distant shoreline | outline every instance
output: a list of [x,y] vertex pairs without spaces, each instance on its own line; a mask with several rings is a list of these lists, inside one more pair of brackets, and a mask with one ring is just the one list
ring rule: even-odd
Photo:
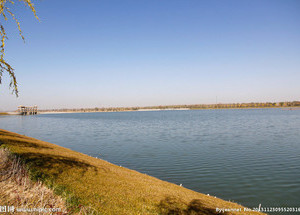
[[187,108],[185,109],[144,109],[132,110],[128,110],[112,111],[50,111],[42,112],[44,111],[37,113],[40,114],[57,114],[74,113],[101,113],[118,112],[143,112],[154,111],[158,111],[175,110],[192,110]]
[[290,102],[270,102],[260,103],[256,102],[246,103],[229,103],[225,104],[221,103],[217,104],[203,104],[181,105],[161,105],[155,106],[133,107],[113,107],[101,108],[97,107],[93,108],[71,108],[51,109],[39,110],[39,113],[66,113],[73,112],[71,113],[78,112],[114,112],[137,111],[150,111],[173,110],[182,110],[205,109],[246,109],[269,108],[300,108],[300,101],[294,101]]
[[[174,105],[156,106],[134,107],[111,107],[103,108],[105,107],[99,108],[98,107],[92,108],[70,108],[50,109],[38,110],[38,114],[51,114],[74,113],[81,113],[104,112],[117,112],[140,111],[155,111],[178,110],[201,110],[234,109],[255,109],[276,108],[280,108],[286,110],[300,110],[300,101],[295,101],[291,102],[277,102],[271,103],[273,102],[257,103],[233,103],[221,104],[223,103],[215,104],[205,104],[183,105]],[[17,115],[21,114],[17,111],[12,112],[0,112],[0,115]]]
[[138,112],[165,111],[180,110],[178,111],[189,110],[238,110],[257,109],[272,109],[276,108],[277,109],[279,108],[283,110],[300,110],[300,107],[283,108],[281,107],[270,107],[260,108],[262,107],[254,108],[249,107],[247,108],[209,108],[195,109],[185,108],[179,109],[181,108],[173,109],[147,109],[129,110],[110,111],[54,111],[40,112],[37,114],[58,114],[77,113],[103,113],[122,112]]
[[[51,114],[63,114],[82,113],[103,113],[122,112],[146,112],[165,111],[172,111],[176,110],[180,111],[189,110],[245,110],[254,109],[277,109],[279,108],[283,110],[300,110],[300,107],[263,107],[265,108],[259,107],[247,107],[243,108],[193,108],[195,109],[187,108],[178,108],[170,109],[172,108],[166,109],[148,109],[128,110],[123,110],[103,111],[38,111],[38,114],[44,115]],[[0,112],[0,116],[4,116],[21,115],[19,112]]]

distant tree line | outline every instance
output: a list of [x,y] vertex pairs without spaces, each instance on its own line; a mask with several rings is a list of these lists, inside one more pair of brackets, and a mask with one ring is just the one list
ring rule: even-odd
[[233,103],[221,104],[223,103],[215,104],[205,104],[183,105],[175,105],[157,106],[135,107],[117,107],[101,108],[97,107],[93,108],[77,108],[71,109],[67,108],[59,109],[54,109],[40,110],[40,112],[114,112],[125,111],[150,110],[159,109],[163,110],[170,109],[232,109],[255,108],[277,108],[296,107],[300,107],[300,101],[293,101],[291,102],[273,102],[257,103],[253,102],[249,103]]

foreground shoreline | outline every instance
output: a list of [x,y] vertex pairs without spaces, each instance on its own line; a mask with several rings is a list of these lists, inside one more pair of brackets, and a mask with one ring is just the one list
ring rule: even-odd
[[175,210],[180,214],[190,214],[194,211],[197,214],[219,214],[216,209],[231,209],[230,214],[261,214],[234,203],[225,201],[215,197],[202,194],[168,182],[140,173],[136,171],[121,167],[102,160],[49,143],[0,129],[0,148],[4,147],[8,149],[26,163],[30,168],[32,177],[43,181],[47,186],[59,188],[62,193],[71,193],[76,200],[71,204],[80,204],[93,208],[100,214],[167,214]]

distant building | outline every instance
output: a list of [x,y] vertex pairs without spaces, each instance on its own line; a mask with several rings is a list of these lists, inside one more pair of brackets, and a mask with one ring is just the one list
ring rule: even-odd
[[38,110],[38,109],[36,105],[31,107],[22,106],[22,105],[18,107],[18,112],[22,115],[33,115],[37,114]]

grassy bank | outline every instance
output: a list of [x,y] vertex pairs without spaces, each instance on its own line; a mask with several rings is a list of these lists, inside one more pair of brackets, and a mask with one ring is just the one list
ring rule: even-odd
[[237,209],[241,208],[242,212],[221,213],[224,214],[261,214],[256,212],[243,212],[244,208],[240,205],[202,194],[158,179],[132,170],[117,166],[105,161],[49,143],[14,133],[3,130],[0,130],[0,146],[8,149],[26,163],[30,170],[31,178],[41,180],[58,194],[66,198],[67,204],[75,209],[83,205],[91,211],[97,214],[218,214],[215,208],[226,208]]
[[[52,190],[48,188],[39,181],[33,182],[30,178],[27,170],[25,165],[17,157],[13,155],[6,149],[0,147],[0,205],[5,206],[14,206],[15,213],[24,213],[16,211],[21,209],[40,208],[45,208],[44,214],[53,214],[53,212],[63,212],[67,210],[64,200],[60,197],[54,194]],[[36,214],[36,212],[28,212],[25,214]],[[7,211],[11,210],[7,208]]]

